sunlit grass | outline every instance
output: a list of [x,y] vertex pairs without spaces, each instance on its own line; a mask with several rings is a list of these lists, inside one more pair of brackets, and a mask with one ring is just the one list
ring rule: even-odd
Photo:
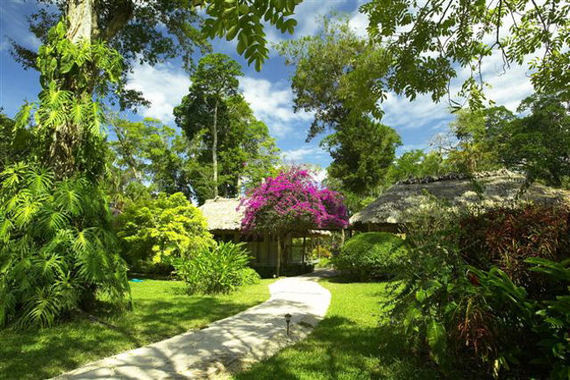
[[379,379],[429,379],[438,378],[437,373],[427,363],[420,361],[410,354],[405,337],[398,336],[389,325],[385,315],[381,312],[380,301],[388,297],[385,283],[343,283],[333,279],[320,281],[322,285],[329,289],[332,295],[331,305],[324,320],[318,325],[308,339],[286,349],[270,359],[255,365],[248,371],[234,376],[238,379]]
[[203,327],[214,321],[227,317],[267,300],[269,296],[268,284],[275,280],[262,280],[260,284],[246,286],[231,294],[212,296],[189,296],[184,293],[184,283],[176,281],[164,281],[146,280],[141,283],[131,283],[135,310],[121,315],[97,315],[101,320],[114,326],[114,328],[90,321],[84,316],[77,316],[72,320],[54,327],[45,329],[22,331],[8,330],[0,331],[0,379],[33,379],[51,377],[91,361],[167,338],[187,331],[191,329]]

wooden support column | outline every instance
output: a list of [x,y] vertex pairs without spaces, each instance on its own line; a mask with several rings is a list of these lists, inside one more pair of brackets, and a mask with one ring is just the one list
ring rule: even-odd
[[276,271],[276,276],[279,277],[280,275],[281,257],[281,241],[280,236],[281,235],[277,234],[277,252]]

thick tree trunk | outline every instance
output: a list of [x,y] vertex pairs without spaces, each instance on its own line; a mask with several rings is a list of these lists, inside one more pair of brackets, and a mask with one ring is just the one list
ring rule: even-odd
[[218,140],[217,129],[217,115],[219,103],[217,98],[214,110],[214,117],[212,133],[213,138],[212,149],[212,156],[213,172],[214,194],[214,198],[218,198],[218,173],[217,150],[217,144]]
[[95,9],[95,0],[68,0],[67,16],[68,24],[67,38],[74,43],[77,43],[81,41],[87,42],[91,42],[92,38],[95,38],[98,33],[97,17]]

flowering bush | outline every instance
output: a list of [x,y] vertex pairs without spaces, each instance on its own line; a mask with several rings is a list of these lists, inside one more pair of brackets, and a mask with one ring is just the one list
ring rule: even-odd
[[336,192],[326,189],[321,189],[308,171],[298,168],[293,168],[287,171],[283,171],[274,178],[270,178],[249,193],[247,198],[243,200],[240,206],[245,206],[245,215],[242,221],[242,226],[246,231],[261,230],[278,232],[316,228],[345,228],[348,224],[347,210],[343,203],[341,196]]

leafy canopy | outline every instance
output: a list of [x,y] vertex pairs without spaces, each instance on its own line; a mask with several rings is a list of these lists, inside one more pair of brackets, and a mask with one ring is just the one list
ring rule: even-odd
[[[458,76],[462,82],[460,94],[468,97],[471,108],[481,108],[485,102],[484,88],[483,65],[500,55],[505,71],[512,65],[526,65],[531,72],[531,80],[537,92],[562,91],[567,99],[569,94],[567,85],[570,81],[570,61],[569,36],[570,4],[556,0],[547,0],[539,2],[532,0],[465,1],[450,0],[419,1],[415,0],[372,0],[360,7],[360,11],[369,16],[368,33],[371,41],[384,47],[390,58],[389,72],[383,77],[374,77],[383,82],[386,88],[413,100],[419,94],[431,94],[433,100],[438,101],[448,94],[450,81]],[[460,77],[463,71],[468,71],[467,78]]]
[[377,193],[378,189],[385,183],[387,173],[395,158],[395,150],[401,143],[400,137],[394,129],[366,118],[362,118],[359,123],[354,123],[354,125],[346,126],[330,135],[323,140],[324,145],[327,146],[333,160],[327,169],[329,177],[340,182],[340,190],[362,196]]

